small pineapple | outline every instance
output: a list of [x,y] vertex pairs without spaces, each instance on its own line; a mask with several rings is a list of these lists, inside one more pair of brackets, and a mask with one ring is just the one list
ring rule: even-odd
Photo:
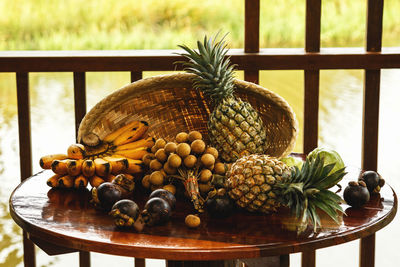
[[226,45],[223,39],[219,42],[205,37],[203,43],[198,41],[198,51],[193,50],[184,45],[179,46],[187,52],[187,54],[180,54],[190,60],[183,63],[186,71],[197,75],[193,83],[194,88],[201,90],[204,94],[212,99],[214,105],[214,109],[209,118],[208,125],[208,130],[211,144],[220,152],[221,159],[227,162],[233,162],[238,159],[243,151],[251,153],[263,153],[267,147],[266,128],[261,118],[255,109],[247,102],[243,101],[239,98],[234,96],[235,87],[234,80],[234,65],[231,64],[229,57],[225,58],[227,52]]
[[339,196],[328,189],[337,184],[345,175],[344,168],[331,172],[335,163],[324,165],[324,161],[318,156],[314,159],[307,159],[300,171],[297,167],[289,167],[277,158],[265,155],[257,155],[253,154],[241,158],[234,163],[227,174],[226,186],[229,196],[235,200],[236,204],[250,211],[258,211],[266,213],[277,211],[277,208],[282,205],[289,207],[294,215],[304,223],[312,222],[315,231],[320,222],[316,209],[318,208],[325,212],[333,219],[338,222],[338,212],[343,213],[341,206],[339,204],[342,200]]

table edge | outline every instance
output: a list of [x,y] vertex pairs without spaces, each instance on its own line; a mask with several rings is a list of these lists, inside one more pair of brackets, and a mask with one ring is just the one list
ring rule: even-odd
[[393,206],[390,211],[378,220],[372,223],[361,230],[355,229],[345,234],[324,237],[318,240],[306,241],[301,241],[294,244],[290,244],[274,245],[273,249],[268,246],[246,245],[237,244],[237,247],[221,248],[208,250],[200,249],[177,249],[154,247],[140,247],[126,246],[119,244],[114,245],[114,253],[110,253],[103,249],[111,244],[107,243],[77,238],[58,233],[54,235],[55,232],[37,226],[25,220],[15,212],[12,200],[15,191],[31,178],[45,171],[41,171],[25,180],[16,187],[11,194],[9,201],[10,214],[13,219],[20,227],[31,235],[44,240],[52,239],[58,242],[48,242],[61,246],[82,251],[89,251],[113,255],[143,258],[150,258],[172,260],[222,260],[244,258],[252,258],[272,256],[303,252],[311,249],[313,250],[341,244],[369,236],[383,228],[393,220],[397,212],[398,201],[397,196],[391,186],[387,185],[391,190],[393,194]]

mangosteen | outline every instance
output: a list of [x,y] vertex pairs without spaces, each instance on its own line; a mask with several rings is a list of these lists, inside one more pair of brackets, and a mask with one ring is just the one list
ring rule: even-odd
[[167,222],[170,218],[171,214],[171,207],[167,201],[159,197],[153,197],[146,202],[144,209],[141,214],[144,222],[146,223],[144,224],[151,226],[159,224],[163,224]]
[[370,197],[370,195],[366,185],[364,181],[358,181],[360,182],[352,181],[351,181],[345,189],[343,195],[344,199],[347,203],[349,205],[355,208],[358,208],[362,206],[369,201]]
[[162,198],[163,199],[168,202],[172,210],[173,209],[175,208],[176,200],[175,196],[169,191],[164,189],[156,189],[150,194],[149,199],[156,197]]
[[123,199],[118,201],[113,205],[111,210],[109,214],[115,218],[114,222],[118,227],[131,226],[132,226],[139,216],[140,212],[138,205],[133,201],[128,199]]
[[367,187],[367,188],[370,193],[378,193],[385,183],[385,181],[377,172],[373,171],[366,171],[362,173],[359,179],[360,180],[364,181]]
[[227,194],[225,189],[221,188],[220,189],[212,191],[209,192],[207,202],[206,200],[206,205],[208,213],[213,217],[218,218],[224,218],[229,217],[232,213],[234,208],[234,204],[231,198]]
[[105,182],[103,183],[97,187],[97,197],[101,207],[106,211],[110,211],[112,207],[115,203],[123,198],[126,194],[126,190],[117,184],[109,182]]

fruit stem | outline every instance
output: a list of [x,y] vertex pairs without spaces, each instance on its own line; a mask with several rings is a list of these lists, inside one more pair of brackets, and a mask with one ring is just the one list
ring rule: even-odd
[[204,200],[201,196],[199,190],[197,179],[198,178],[194,175],[190,173],[185,181],[184,180],[184,185],[186,190],[190,197],[195,209],[199,212],[203,212],[203,208]]
[[204,212],[203,207],[205,201],[202,197],[199,191],[198,180],[198,168],[193,169],[179,168],[178,169],[179,175],[168,175],[168,177],[177,179],[181,181],[182,181],[186,191],[188,194],[192,202],[195,209],[199,212]]

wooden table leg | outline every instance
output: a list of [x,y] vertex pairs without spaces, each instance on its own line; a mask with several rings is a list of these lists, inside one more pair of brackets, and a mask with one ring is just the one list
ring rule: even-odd
[[304,251],[301,256],[301,266],[304,267],[315,267],[315,254],[316,256],[315,250],[311,250],[309,251]]
[[91,263],[90,258],[90,253],[86,251],[79,251],[79,266],[82,267],[90,267]]
[[242,267],[242,265],[239,260],[235,260],[207,261],[175,261],[169,260],[167,261],[166,262],[166,267]]
[[260,266],[267,267],[289,267],[289,256],[290,255],[286,254],[285,255],[266,257],[257,258],[245,259],[239,259],[244,263],[245,267],[256,267]]
[[137,267],[145,267],[145,259],[143,258],[135,258],[134,261],[134,266]]
[[36,261],[34,244],[33,243],[28,237],[27,233],[24,230],[23,233],[23,239],[24,257],[24,266],[27,267],[35,267],[36,265]]
[[364,238],[360,239],[360,251],[359,256],[360,254],[359,262],[359,266],[362,267],[374,267],[375,265],[375,233],[371,235]]

